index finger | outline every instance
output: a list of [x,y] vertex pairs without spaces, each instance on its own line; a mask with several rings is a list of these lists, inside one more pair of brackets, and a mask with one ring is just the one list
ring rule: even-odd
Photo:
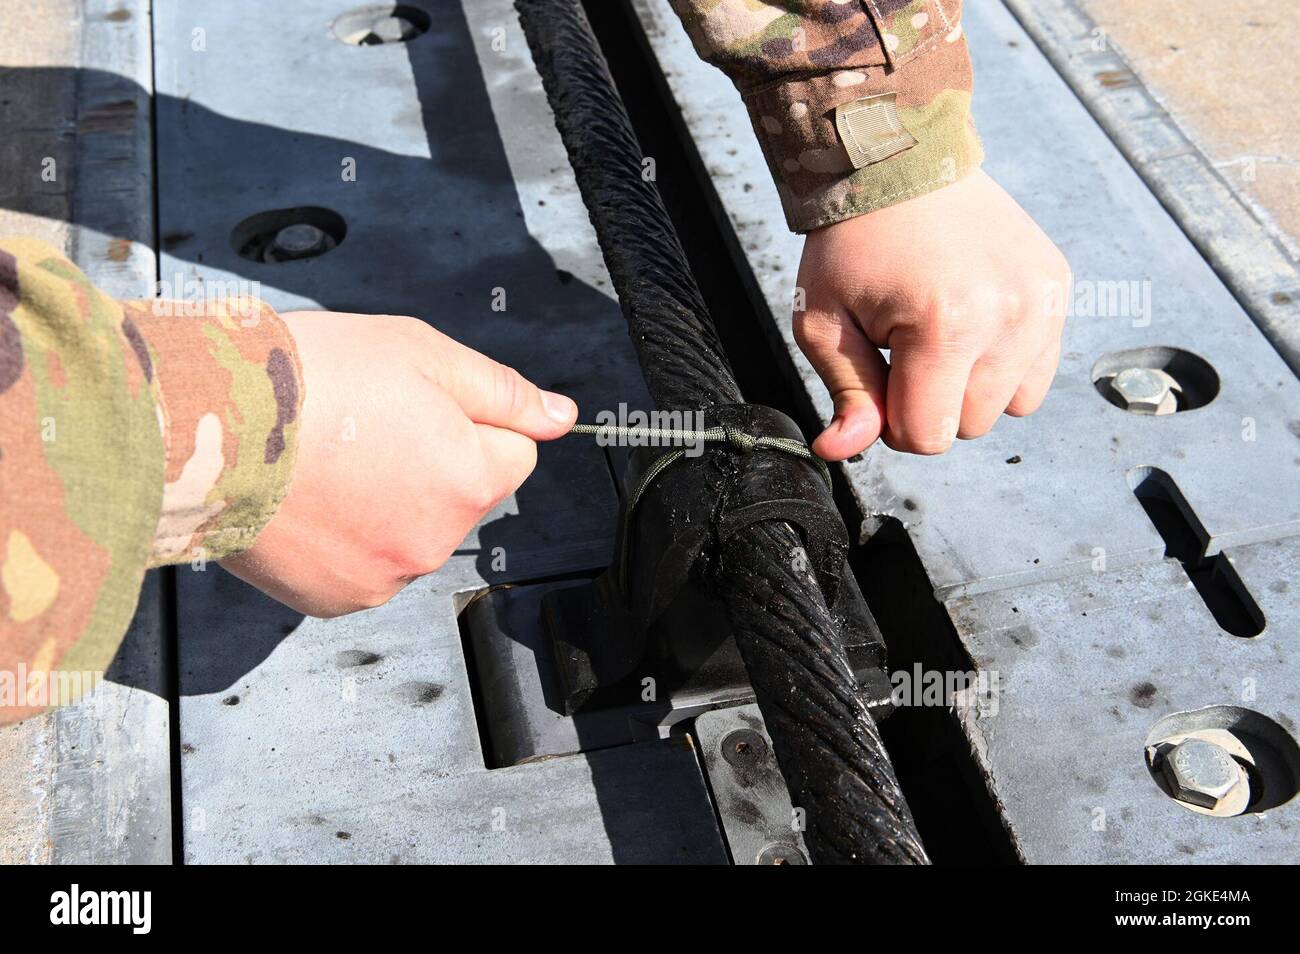
[[550,440],[566,434],[577,419],[577,407],[573,400],[564,395],[540,389],[517,371],[443,335],[444,346],[439,357],[438,384],[446,390],[474,423],[504,428],[537,440]]

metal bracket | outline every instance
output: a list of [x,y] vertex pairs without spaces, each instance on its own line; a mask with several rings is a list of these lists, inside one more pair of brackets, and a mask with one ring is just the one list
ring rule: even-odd
[[[622,519],[617,544],[620,560],[588,586],[557,590],[543,599],[543,613],[561,678],[565,714],[624,703],[651,691],[663,699],[679,693],[708,694],[748,688],[748,675],[734,643],[725,613],[711,596],[709,578],[721,540],[760,520],[782,520],[798,528],[804,547],[788,556],[792,561],[807,560],[842,625],[850,661],[874,700],[888,697],[883,642],[847,567],[848,536],[828,488],[814,466],[775,452],[744,453],[724,445],[712,445],[702,455],[668,468],[643,495],[631,520]],[[708,409],[709,426],[731,425],[749,433],[803,439],[796,424],[777,410],[756,405],[725,405]],[[635,486],[664,448],[638,448],[631,453],[623,486]],[[620,579],[619,567],[626,567],[626,580]]]

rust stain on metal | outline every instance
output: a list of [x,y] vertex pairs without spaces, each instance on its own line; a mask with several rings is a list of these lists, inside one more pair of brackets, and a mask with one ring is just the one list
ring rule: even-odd
[[1137,85],[1137,78],[1130,70],[1111,70],[1098,72],[1095,77],[1104,87],[1112,89],[1130,87]]
[[131,130],[137,114],[137,103],[130,98],[106,103],[96,106],[81,117],[78,126],[80,133],[126,132]]

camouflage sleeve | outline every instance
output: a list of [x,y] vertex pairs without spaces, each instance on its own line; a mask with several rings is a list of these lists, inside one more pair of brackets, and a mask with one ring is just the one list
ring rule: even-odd
[[219,558],[249,546],[276,507],[291,477],[302,388],[293,340],[275,312],[253,299],[217,303],[118,302],[100,293],[81,272],[49,246],[27,239],[0,240],[0,723],[8,723],[65,701],[84,682],[55,676],[71,673],[101,674],[113,657],[133,614],[145,567],[169,562]]
[[961,0],[671,0],[701,57],[721,68],[739,88],[778,189],[791,230],[802,232],[882,208],[949,184],[980,164],[983,152],[969,114],[973,75],[960,22]]

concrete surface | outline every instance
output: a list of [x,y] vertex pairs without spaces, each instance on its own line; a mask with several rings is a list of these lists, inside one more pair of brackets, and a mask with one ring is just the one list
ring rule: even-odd
[[1262,221],[1274,230],[1294,257],[1300,257],[1300,98],[1300,34],[1296,30],[1297,7],[1286,4],[1263,4],[1250,0],[1167,0],[1157,5],[1145,0],[1081,0],[1081,5],[1114,44],[1156,98],[1191,137],[1233,188],[1248,198]]
[[[1215,148],[1193,124],[1175,117],[1163,103],[1190,113],[1219,103],[1218,114],[1231,110],[1234,97],[1249,99],[1244,90],[1209,92],[1210,87],[1244,83],[1239,67],[1224,73],[1228,66],[1200,51],[1222,47],[1215,34],[1228,29],[1227,24],[1196,39],[1197,60],[1222,65],[1217,73],[1207,65],[1199,88],[1195,77],[1181,84],[1179,97],[1170,97],[1168,89],[1148,87],[1141,73],[1106,28],[1097,24],[1078,0],[1003,0],[1032,39],[1283,358],[1300,376],[1300,267],[1293,248],[1269,211],[1242,187],[1247,179],[1258,181],[1259,162],[1226,158],[1218,165],[1208,152]],[[1266,95],[1278,99],[1273,111],[1284,115],[1292,92],[1281,70],[1281,81],[1267,88]],[[1273,132],[1266,118],[1250,127],[1253,111],[1245,108],[1237,124],[1258,134]],[[1280,31],[1269,39],[1266,49],[1285,48],[1286,36]]]

